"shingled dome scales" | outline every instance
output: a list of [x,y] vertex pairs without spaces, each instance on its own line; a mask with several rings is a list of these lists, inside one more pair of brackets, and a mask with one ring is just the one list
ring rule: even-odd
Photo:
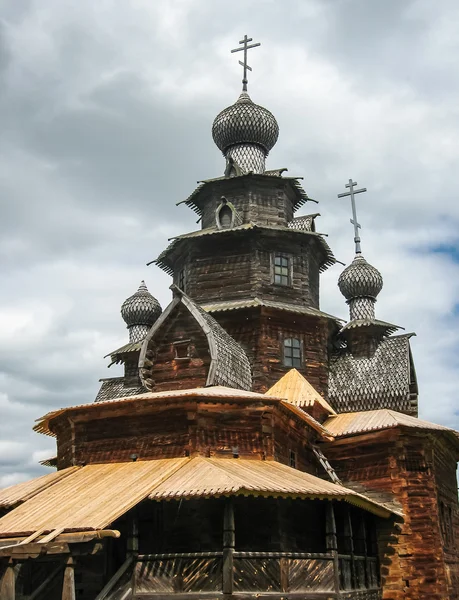
[[381,274],[376,268],[369,264],[361,254],[357,254],[352,262],[341,274],[338,281],[338,285],[341,292],[349,305],[351,320],[366,319],[375,319],[375,311],[374,306],[378,295],[382,289],[383,285],[383,279]]
[[161,314],[162,310],[160,305],[156,298],[149,292],[144,281],[142,281],[136,293],[131,296],[124,301],[121,308],[121,315],[126,324],[129,331],[129,342],[133,343],[144,339],[149,330]]

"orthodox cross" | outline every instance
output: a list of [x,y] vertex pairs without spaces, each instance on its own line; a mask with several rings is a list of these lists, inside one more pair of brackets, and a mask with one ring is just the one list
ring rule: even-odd
[[353,182],[351,178],[349,181],[344,187],[349,188],[349,192],[345,192],[337,195],[338,198],[349,196],[351,197],[351,202],[353,218],[349,220],[354,227],[354,237],[356,255],[361,253],[359,230],[361,227],[357,220],[357,217],[355,201],[355,194],[365,192],[368,190],[366,188],[354,189],[358,182]]
[[247,76],[247,70],[252,71],[252,69],[247,63],[247,53],[248,49],[254,48],[261,45],[260,43],[249,44],[249,42],[253,41],[253,38],[248,38],[246,34],[243,40],[239,41],[239,44],[242,44],[242,47],[237,48],[231,50],[231,54],[240,51],[244,51],[244,61],[239,61],[239,63],[243,68],[243,81],[242,79],[243,87],[243,91],[247,91],[247,85],[248,81]]

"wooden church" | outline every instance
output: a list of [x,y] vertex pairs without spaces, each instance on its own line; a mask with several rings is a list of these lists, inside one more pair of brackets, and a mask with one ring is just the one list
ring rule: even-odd
[[[275,117],[248,96],[245,57],[243,90],[237,101],[216,116],[211,134],[225,158],[224,176],[202,181],[183,203],[199,215],[201,229],[174,238],[155,263],[173,277],[171,303],[163,310],[144,284],[122,304],[122,314],[129,331],[129,342],[110,353],[111,362],[124,365],[124,376],[103,379],[95,402],[56,410],[37,420],[35,431],[56,438],[57,456],[46,462],[54,471],[36,479],[0,490],[0,600],[405,600],[459,600],[459,522],[456,468],[459,452],[459,436],[454,430],[418,419],[416,374],[410,349],[410,334],[397,333],[398,327],[375,317],[375,301],[383,286],[381,274],[363,258],[357,234],[355,258],[340,275],[338,285],[350,308],[347,323],[319,309],[320,273],[336,262],[324,236],[316,231],[317,214],[294,215],[311,202],[297,178],[285,176],[285,169],[266,170],[265,161],[279,134]],[[352,179],[348,185],[353,207],[355,190]],[[241,41],[245,56],[251,39]]]

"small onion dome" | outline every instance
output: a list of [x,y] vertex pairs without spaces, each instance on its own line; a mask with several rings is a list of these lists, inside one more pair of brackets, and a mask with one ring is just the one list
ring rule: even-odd
[[217,147],[225,154],[230,147],[239,144],[255,144],[261,146],[267,155],[278,139],[279,129],[277,122],[272,113],[263,107],[253,103],[247,92],[242,92],[236,103],[226,108],[217,115],[212,126],[212,136]]
[[153,325],[162,313],[162,309],[158,301],[151,295],[146,286],[144,281],[142,281],[136,293],[131,296],[124,301],[121,308],[121,314],[123,319],[126,323],[128,328],[138,325],[142,325],[149,326]]
[[376,299],[383,286],[383,281],[381,273],[374,267],[367,262],[363,256],[357,255],[352,262],[341,274],[338,281],[338,286],[342,294],[348,301],[360,297],[366,297]]

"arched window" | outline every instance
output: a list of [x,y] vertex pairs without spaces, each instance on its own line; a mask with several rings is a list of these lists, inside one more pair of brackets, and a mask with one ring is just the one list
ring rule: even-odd
[[301,341],[297,338],[284,338],[284,351],[283,362],[284,366],[295,368],[301,368],[302,364],[301,349]]
[[219,212],[219,219],[221,228],[230,228],[232,224],[233,214],[231,209],[227,204],[223,206],[222,207]]

